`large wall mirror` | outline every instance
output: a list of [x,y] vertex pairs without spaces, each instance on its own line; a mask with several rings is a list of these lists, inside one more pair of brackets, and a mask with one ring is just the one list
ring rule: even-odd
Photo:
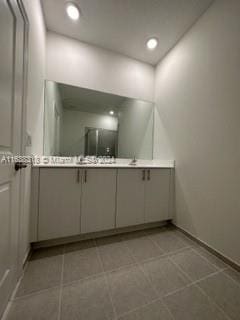
[[44,154],[52,156],[108,156],[118,158],[132,158],[135,156],[139,159],[152,159],[153,151],[153,137],[154,105],[153,103],[105,93],[50,81],[45,81],[45,104],[44,127]]

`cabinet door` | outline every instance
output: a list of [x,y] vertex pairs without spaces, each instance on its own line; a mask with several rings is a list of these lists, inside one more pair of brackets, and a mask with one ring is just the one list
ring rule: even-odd
[[146,172],[145,196],[145,223],[161,221],[169,219],[169,202],[170,180],[170,169],[147,169]]
[[80,171],[77,169],[67,168],[69,169],[61,168],[44,168],[40,170],[39,206],[38,235],[38,240],[44,240],[70,236],[80,234],[80,206],[81,188]]
[[81,232],[86,233],[107,230],[115,228],[115,214],[116,192],[116,169],[86,169],[83,171],[82,188],[82,196],[81,219]]
[[117,184],[117,206],[116,227],[122,227],[141,224],[144,223],[144,170],[138,169],[118,169]]

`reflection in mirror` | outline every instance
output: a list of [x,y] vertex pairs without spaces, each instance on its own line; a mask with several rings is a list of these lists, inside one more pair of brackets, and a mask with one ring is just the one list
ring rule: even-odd
[[154,107],[153,103],[119,96],[73,86],[58,83],[51,81],[46,81],[45,88],[44,141],[44,155],[57,156],[78,156],[82,155],[87,156],[126,158],[152,159],[153,145],[153,129]]

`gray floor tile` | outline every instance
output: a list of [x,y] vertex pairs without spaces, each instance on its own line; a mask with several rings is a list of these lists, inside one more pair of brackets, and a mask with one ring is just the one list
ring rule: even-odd
[[160,256],[165,252],[159,248],[156,244],[147,237],[145,233],[140,234],[136,233],[133,234],[131,234],[123,236],[124,241],[128,247],[131,253],[138,262],[140,262],[151,258]]
[[116,310],[118,316],[122,315],[122,314],[140,307],[145,304],[150,302],[156,299],[156,295],[154,291],[149,282],[141,270],[138,266],[130,266],[108,273],[107,277],[114,306]]
[[167,228],[162,228],[158,230],[153,230],[148,232],[149,236],[149,238],[153,241],[166,253],[167,253],[179,250],[183,248],[189,247],[189,243],[183,239],[184,238],[178,236],[176,232],[172,230],[168,230]]
[[203,258],[195,252],[190,249],[171,256],[171,258],[183,271],[187,273],[187,274],[193,281],[198,280],[207,276],[217,271],[217,268],[211,264],[204,258]]
[[62,297],[61,320],[108,320],[113,319],[114,315],[113,310],[105,277],[103,276],[98,276],[91,278],[82,280],[71,285],[63,287]]
[[58,256],[63,254],[64,252],[64,246],[62,245],[60,246],[56,246],[44,248],[35,249],[32,253],[30,260],[36,260],[44,258]]
[[178,229],[177,229],[173,232],[175,232],[175,235],[179,237],[190,246],[193,247],[197,247],[200,245],[196,242],[198,241],[195,241],[186,235],[183,233],[185,232],[183,232]]
[[119,320],[173,320],[173,318],[170,314],[167,309],[160,300],[153,303],[147,305],[141,308],[127,314],[119,318]]
[[104,270],[106,271],[110,271],[118,268],[124,266],[129,265],[134,263],[134,260],[130,253],[128,248],[124,242],[122,241],[120,236],[112,236],[114,237],[110,237],[99,239],[97,240],[97,244],[102,262]]
[[99,274],[103,272],[102,266],[98,256],[96,247],[91,244],[92,243],[87,242],[81,244],[79,243],[75,245],[70,246],[67,248],[67,252],[64,257],[63,283],[67,283],[86,278],[87,277]]
[[209,251],[202,247],[199,246],[194,248],[194,250],[199,254],[204,257],[211,263],[216,267],[219,269],[223,269],[227,267],[227,265],[220,259],[216,256],[210,253]]
[[166,297],[163,299],[170,311],[173,315],[175,320],[226,320],[226,318],[222,312],[197,288],[194,286],[190,286],[171,295]]
[[158,293],[160,297],[161,297],[187,285],[190,282],[178,268],[166,257],[160,258],[143,263],[142,267],[143,267],[145,273]]
[[222,272],[201,281],[198,284],[213,301],[221,307],[224,311],[226,313],[234,320],[240,320],[240,287],[238,283],[229,277],[223,272]]
[[8,320],[57,320],[58,316],[59,302],[59,289],[49,289],[49,290],[22,298],[16,300],[12,303],[7,319]]
[[45,289],[46,289],[60,285],[62,268],[62,256],[60,255],[58,256],[50,257],[46,258],[38,259],[30,261],[28,265],[18,290],[16,296],[21,296],[25,295]]
[[223,272],[226,274],[236,281],[240,284],[240,272],[239,272],[235,270],[230,267],[228,269]]

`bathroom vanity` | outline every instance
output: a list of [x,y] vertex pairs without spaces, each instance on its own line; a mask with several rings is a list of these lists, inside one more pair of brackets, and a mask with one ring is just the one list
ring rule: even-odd
[[127,164],[87,165],[40,165],[33,167],[32,182],[32,242],[37,242],[45,240],[64,238],[79,235],[84,235],[99,232],[149,224],[168,220],[172,218],[171,202],[173,173],[174,166],[173,161],[165,161],[156,163],[131,166]]
[[[174,161],[153,161],[154,112],[155,108],[154,103],[68,85],[51,81],[46,81],[45,90],[44,137],[44,153],[46,160],[53,159],[53,163],[43,162],[33,167],[32,182],[32,242],[37,242],[56,239],[68,239],[72,237],[85,236],[119,231],[166,221],[172,218],[171,197]],[[88,164],[72,160],[79,156]],[[91,161],[91,157],[98,161],[93,164],[88,163],[87,159]],[[61,161],[65,157],[70,159],[70,163]],[[131,164],[131,160],[136,157],[138,161]],[[108,163],[112,159],[116,159],[116,163]],[[55,163],[56,157],[60,159],[60,163]]]

